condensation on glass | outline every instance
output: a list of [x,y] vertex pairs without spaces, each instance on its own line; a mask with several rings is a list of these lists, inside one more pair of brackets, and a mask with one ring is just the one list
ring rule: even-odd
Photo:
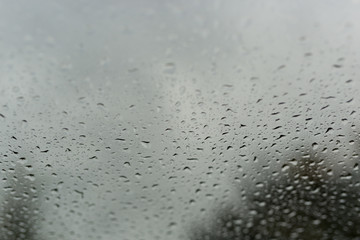
[[21,1],[0,0],[0,168],[1,172],[0,195],[0,239],[9,240],[25,239],[30,240],[63,239],[144,240],[163,239],[186,240],[284,239],[360,239],[359,110],[360,76],[360,1],[352,1],[129,1],[69,1]]

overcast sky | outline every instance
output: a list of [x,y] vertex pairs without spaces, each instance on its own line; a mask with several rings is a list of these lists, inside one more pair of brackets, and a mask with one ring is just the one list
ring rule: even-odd
[[[37,183],[41,184],[42,214],[46,218],[39,223],[39,234],[45,239],[72,239],[186,239],[186,231],[193,221],[204,219],[219,203],[232,201],[239,175],[238,164],[250,176],[240,180],[245,188],[255,183],[264,164],[278,172],[287,157],[297,149],[309,149],[314,145],[319,153],[328,147],[331,161],[335,161],[340,156],[350,160],[354,150],[347,142],[355,137],[356,113],[359,109],[360,1],[126,1],[11,1],[1,0],[0,6],[0,147],[3,158],[0,166],[7,171],[22,157],[26,158]],[[260,163],[254,163],[254,157],[260,158]]]

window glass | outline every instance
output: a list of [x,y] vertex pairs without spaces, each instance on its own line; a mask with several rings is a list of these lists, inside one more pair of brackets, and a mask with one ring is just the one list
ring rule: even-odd
[[160,239],[189,240],[275,239],[360,239],[359,145],[360,5],[360,1],[204,1],[153,1],[75,0],[50,1],[44,0],[20,1],[0,0],[0,165],[1,169],[0,196],[0,239],[10,240],[61,239],[145,240]]

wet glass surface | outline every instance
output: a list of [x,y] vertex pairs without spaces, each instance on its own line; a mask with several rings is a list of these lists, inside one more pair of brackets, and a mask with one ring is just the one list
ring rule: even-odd
[[360,1],[103,1],[84,0],[70,1],[20,1],[0,0],[0,148],[1,157],[0,208],[0,239],[8,240],[59,239],[149,240],[156,239],[193,240],[276,239],[360,239],[359,125],[360,61]]

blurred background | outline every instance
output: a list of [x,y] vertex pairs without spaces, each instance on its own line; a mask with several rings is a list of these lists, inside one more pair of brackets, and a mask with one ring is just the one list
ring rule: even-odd
[[24,1],[0,0],[0,165],[1,169],[0,198],[0,239],[8,240],[27,239],[102,239],[106,240],[199,239],[217,240],[232,239],[360,239],[360,233],[356,227],[360,221],[359,182],[359,127],[360,59],[360,1],[204,1],[142,1],[44,0]]

